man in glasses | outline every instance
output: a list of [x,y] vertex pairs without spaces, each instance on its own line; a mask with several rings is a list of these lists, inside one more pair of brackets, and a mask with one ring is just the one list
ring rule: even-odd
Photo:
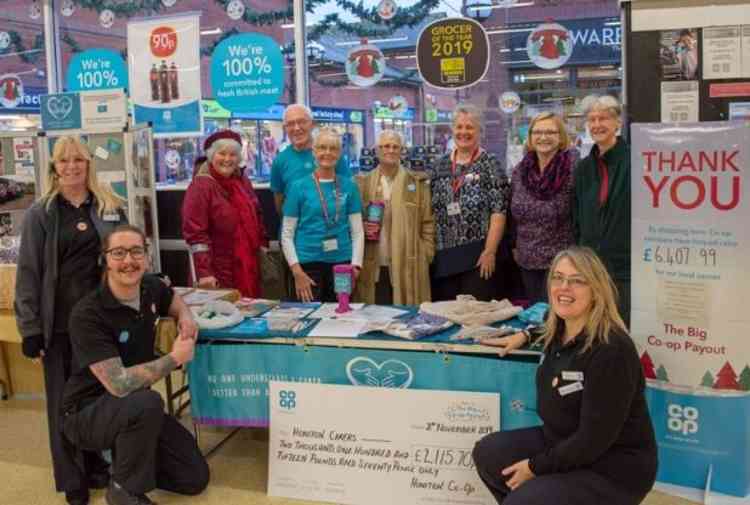
[[[70,320],[70,330],[73,352],[72,375],[65,387],[63,432],[71,443],[82,448],[97,451],[111,449],[113,454],[112,475],[105,499],[109,505],[147,505],[153,503],[145,494],[155,488],[191,495],[201,493],[209,482],[209,469],[192,435],[174,418],[165,414],[163,400],[150,386],[193,358],[197,328],[187,304],[156,276],[145,275],[148,265],[148,253],[144,233],[136,227],[124,225],[116,228],[103,242],[101,262],[104,270],[102,282],[98,289],[83,298],[74,308]],[[156,323],[161,316],[173,316],[177,321],[179,334],[170,353],[157,359],[154,352]]]

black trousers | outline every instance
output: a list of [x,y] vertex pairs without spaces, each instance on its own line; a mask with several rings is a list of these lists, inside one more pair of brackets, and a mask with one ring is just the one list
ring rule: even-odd
[[391,281],[388,267],[380,266],[379,278],[375,285],[375,304],[382,305],[393,305],[393,287]]
[[50,347],[46,349],[43,364],[50,448],[56,491],[61,492],[84,491],[88,489],[87,474],[94,473],[103,473],[107,471],[107,464],[98,453],[86,451],[82,454],[65,439],[62,428],[62,404],[65,384],[71,374],[71,367],[72,351],[69,335],[64,333],[56,333],[53,337]]
[[[309,262],[300,265],[303,270],[315,283],[312,289],[313,300],[323,302],[337,302],[336,294],[334,290],[333,266],[341,264],[351,264],[347,262],[341,263]],[[294,288],[295,298],[300,301],[296,296],[296,288]]]
[[84,449],[97,450],[113,449],[112,479],[132,494],[143,494],[157,488],[177,493],[191,495],[201,493],[209,483],[209,468],[192,435],[175,418],[164,413],[164,403],[159,393],[149,390],[140,390],[121,398],[105,394],[79,412],[66,415],[64,422],[64,433],[73,444]]
[[503,469],[513,464],[538,454],[546,450],[541,426],[522,429],[496,432],[481,439],[474,448],[473,456],[478,474],[498,502],[507,505],[638,505],[645,496],[633,496],[604,477],[590,470],[581,469],[569,472],[536,476],[512,491],[504,484],[508,478],[500,474]]
[[488,279],[481,278],[480,271],[478,267],[468,271],[443,277],[434,278],[432,283],[433,297],[433,301],[446,301],[455,300],[457,296],[462,294],[473,295],[477,300],[484,301],[490,301],[495,295],[494,274]]
[[547,279],[548,269],[537,269],[529,270],[522,268],[520,270],[525,293],[526,297],[531,305],[538,302],[547,302]]

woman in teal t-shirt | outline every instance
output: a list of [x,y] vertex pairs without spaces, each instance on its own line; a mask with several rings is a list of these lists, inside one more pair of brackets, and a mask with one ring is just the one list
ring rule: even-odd
[[327,128],[319,128],[313,142],[313,153],[316,163],[315,171],[308,177],[303,177],[295,181],[288,192],[283,206],[282,249],[293,274],[297,299],[306,302],[314,300],[334,302],[333,265],[353,264],[355,280],[361,268],[364,248],[364,237],[361,213],[361,199],[357,187],[350,178],[336,177],[335,168],[342,151],[341,139],[337,131]]

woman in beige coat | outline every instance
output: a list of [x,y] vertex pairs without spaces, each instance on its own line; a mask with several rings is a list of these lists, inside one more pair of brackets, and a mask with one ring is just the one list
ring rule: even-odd
[[[434,255],[434,229],[429,182],[425,175],[405,170],[400,164],[402,141],[399,134],[391,130],[385,130],[379,135],[377,147],[380,164],[371,172],[356,179],[362,198],[366,241],[363,267],[356,285],[355,297],[359,301],[369,303],[415,305],[431,300],[429,266]],[[379,233],[377,225],[368,220],[370,207],[373,202],[384,203]]]

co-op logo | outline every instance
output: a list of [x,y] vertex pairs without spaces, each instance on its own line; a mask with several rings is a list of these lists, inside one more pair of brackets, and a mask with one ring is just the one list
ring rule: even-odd
[[297,400],[296,397],[296,392],[292,390],[280,390],[279,393],[279,406],[284,409],[291,410],[295,408]]
[[670,431],[678,432],[684,435],[692,434],[697,432],[699,428],[698,420],[699,416],[699,412],[697,408],[675,404],[669,404],[668,409],[668,419],[667,426]]

